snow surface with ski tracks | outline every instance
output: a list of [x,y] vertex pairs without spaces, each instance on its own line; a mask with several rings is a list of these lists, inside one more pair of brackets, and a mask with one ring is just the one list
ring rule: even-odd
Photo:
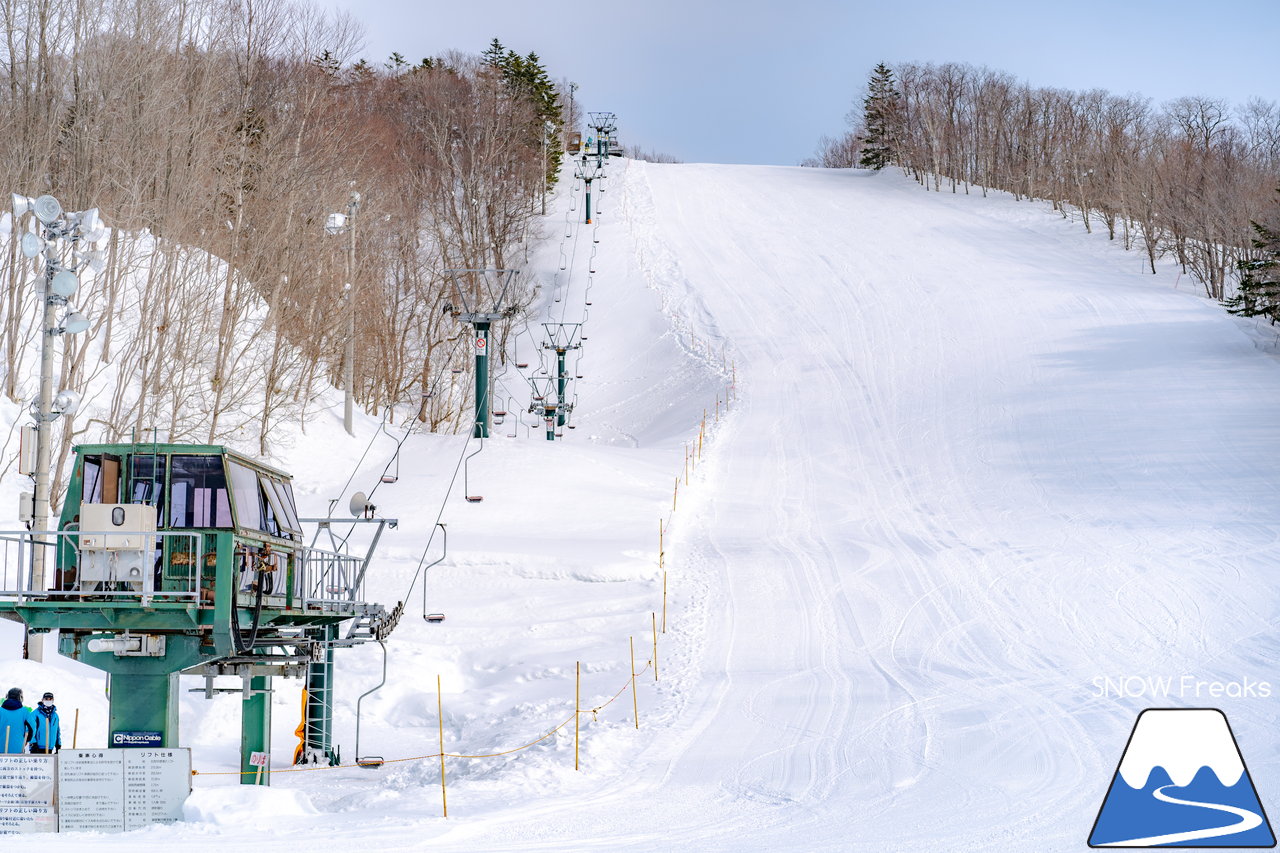
[[[574,430],[552,444],[535,429],[492,439],[470,465],[470,505],[456,487],[445,509],[450,556],[427,575],[428,609],[448,613],[440,626],[423,623],[420,589],[389,645],[389,686],[365,700],[360,751],[397,759],[436,752],[435,675],[444,682],[446,749],[491,752],[539,737],[572,712],[574,663],[583,662],[584,707],[597,707],[628,679],[628,636],[647,662],[650,614],[662,606],[656,535],[697,423],[736,372],[737,397],[678,502],[666,543],[671,600],[658,685],[642,676],[638,732],[626,696],[584,721],[582,771],[574,772],[571,730],[505,759],[450,759],[449,819],[441,817],[436,761],[276,775],[271,790],[238,788],[230,776],[199,775],[187,823],[91,840],[97,851],[147,848],[293,850],[301,843],[397,850],[686,850],[1049,851],[1082,849],[1137,712],[1148,705],[1220,706],[1230,719],[1264,804],[1280,789],[1280,755],[1271,736],[1276,698],[1100,697],[1095,678],[1125,676],[1267,681],[1274,668],[1280,481],[1280,363],[1246,328],[1167,271],[1143,275],[1140,258],[1033,203],[924,191],[898,173],[622,162],[611,164],[598,230],[570,226],[561,273],[556,248],[565,233],[567,187],[529,270],[542,284],[542,321],[587,321]],[[380,512],[398,517],[372,589],[393,604],[413,574],[464,441],[460,436],[410,437],[398,482],[377,492]],[[378,425],[369,419],[347,440],[331,413],[283,453],[307,514],[322,514]],[[184,698],[183,737],[205,774],[236,767],[237,701]],[[100,675],[66,661],[52,665],[7,662],[0,675],[33,691],[57,681],[60,708],[82,706],[82,734],[105,728]],[[339,654],[338,738],[351,761],[355,698],[379,679],[377,647]],[[277,767],[292,749],[298,686],[279,684],[274,706]],[[376,481],[393,444],[377,438],[356,482]],[[517,410],[529,404],[524,381],[510,368],[501,381]],[[592,236],[600,239],[589,309],[582,298]],[[42,846],[77,850],[86,836],[61,836]],[[306,472],[316,456],[343,462]]]

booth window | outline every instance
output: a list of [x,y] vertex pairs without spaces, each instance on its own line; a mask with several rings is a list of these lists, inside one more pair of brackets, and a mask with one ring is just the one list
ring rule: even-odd
[[165,456],[157,454],[137,454],[132,457],[130,476],[130,502],[150,504],[156,508],[158,525],[164,523],[161,509],[164,501],[165,467]]
[[261,490],[256,472],[228,458],[226,463],[230,480],[237,523],[239,527],[257,530],[265,530]]
[[216,455],[173,455],[170,464],[170,495],[169,528],[232,528],[232,513],[226,478],[221,457]]

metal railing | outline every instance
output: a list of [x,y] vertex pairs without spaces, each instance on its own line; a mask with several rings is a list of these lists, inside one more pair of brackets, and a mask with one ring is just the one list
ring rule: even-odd
[[[124,535],[117,531],[0,531],[0,599],[157,601],[202,601],[212,603],[217,560],[217,534],[174,531]],[[349,611],[364,602],[365,558],[300,545],[295,552],[293,587],[294,606],[309,609]],[[249,555],[237,547],[234,555],[242,599],[253,575],[243,563]],[[126,535],[141,538],[146,547],[133,549],[103,547]],[[43,549],[44,579],[38,589],[32,583],[34,553]],[[287,561],[285,552],[277,551],[271,558],[283,583]],[[284,595],[284,587],[277,587],[274,595]]]
[[361,570],[363,562],[361,558],[332,551],[302,547],[298,549],[295,570],[299,579],[299,590],[302,608],[318,607],[325,610],[350,609],[353,603],[363,602],[364,578]]
[[[0,531],[0,599],[73,599],[89,597],[110,600],[186,600],[199,598],[202,567],[207,563],[212,547],[201,550],[202,534],[197,532],[161,532],[127,535],[141,537],[147,547],[133,549],[106,547],[124,536],[120,531],[65,531]],[[38,586],[33,583],[34,554],[43,550],[44,579]],[[94,545],[88,548],[84,542],[86,538]]]

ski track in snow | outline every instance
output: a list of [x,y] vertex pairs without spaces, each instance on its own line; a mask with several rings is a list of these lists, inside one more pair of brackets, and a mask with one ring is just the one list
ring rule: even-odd
[[[449,739],[507,737],[561,718],[575,654],[593,662],[611,688],[627,666],[595,650],[645,626],[662,581],[652,564],[651,519],[665,512],[690,428],[724,383],[722,358],[735,361],[739,395],[680,502],[667,545],[672,597],[661,684],[642,687],[641,732],[622,721],[588,728],[586,772],[574,775],[562,740],[501,765],[460,765],[455,816],[441,821],[430,763],[375,775],[343,771],[331,783],[280,778],[312,795],[323,814],[153,828],[124,839],[94,839],[102,851],[179,842],[188,850],[252,843],[257,850],[287,850],[299,831],[396,850],[680,850],[1053,851],[1082,849],[1137,711],[1162,700],[1098,698],[1092,678],[1132,675],[1265,680],[1274,666],[1279,461],[1271,451],[1280,414],[1280,365],[1258,351],[1222,309],[1138,273],[1135,256],[1025,203],[926,192],[894,173],[626,162],[611,169],[577,434],[550,447],[496,440],[476,464],[491,496],[471,516],[455,509],[450,561],[428,582],[451,617],[441,629],[401,628],[392,644],[393,668],[415,673],[377,708],[411,747],[433,751],[434,672],[467,688],[445,699]],[[1224,701],[1261,792],[1280,790],[1279,753],[1263,741],[1275,715],[1264,700]],[[578,545],[556,544],[549,501],[537,482],[569,465],[559,532]],[[442,471],[458,450],[442,441],[424,444],[416,468]],[[405,580],[417,560],[410,543],[388,575]],[[440,482],[427,480],[419,502],[433,507]],[[555,233],[540,262],[556,268]],[[383,735],[380,750],[394,754],[396,735]],[[368,661],[350,671],[373,684]]]

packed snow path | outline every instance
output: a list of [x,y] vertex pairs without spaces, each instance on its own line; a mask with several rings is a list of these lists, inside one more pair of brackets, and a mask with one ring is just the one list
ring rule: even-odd
[[[578,429],[566,442],[492,441],[486,503],[451,514],[451,549],[500,540],[506,563],[464,565],[431,581],[451,615],[445,632],[405,623],[390,645],[398,692],[365,731],[386,750],[432,751],[434,698],[426,686],[445,658],[447,682],[488,673],[509,692],[446,697],[451,726],[511,718],[511,735],[563,712],[549,703],[526,715],[527,695],[553,678],[532,659],[570,661],[601,632],[596,614],[609,609],[622,637],[654,602],[642,582],[578,584],[572,595],[597,597],[527,631],[547,610],[535,597],[557,579],[508,570],[545,559],[551,537],[521,545],[521,531],[548,527],[537,478],[561,468],[596,466],[595,476],[566,478],[562,507],[600,507],[602,493],[644,516],[680,465],[680,442],[715,388],[684,369],[652,303],[659,298],[686,341],[690,331],[735,362],[739,395],[677,511],[668,548],[672,602],[660,693],[642,686],[641,731],[628,741],[626,716],[610,736],[579,775],[555,752],[526,756],[450,795],[451,819],[440,821],[433,765],[280,777],[273,797],[301,787],[326,813],[283,816],[266,800],[248,815],[97,841],[103,850],[179,843],[186,849],[293,850],[301,833],[389,849],[525,850],[1072,851],[1082,849],[1137,712],[1146,706],[1220,706],[1229,716],[1264,804],[1280,790],[1271,698],[1098,696],[1096,679],[1131,676],[1266,681],[1274,672],[1280,408],[1280,365],[1234,320],[1169,275],[1142,275],[1142,259],[1034,204],[926,192],[900,175],[783,168],[625,163],[610,175],[603,252]],[[608,538],[606,512],[560,511],[557,534],[586,553]],[[442,445],[406,468],[449,472],[457,444]],[[563,671],[546,695],[566,695]]]
[[634,164],[627,184],[636,210],[650,191],[653,219],[633,222],[641,242],[667,246],[676,263],[661,270],[673,292],[691,294],[735,354],[742,399],[714,450],[701,510],[681,517],[672,555],[673,589],[703,619],[680,737],[654,743],[624,793],[559,813],[542,829],[562,843],[646,849],[1081,850],[1137,710],[1149,704],[1220,705],[1231,716],[1262,791],[1279,791],[1266,699],[1100,699],[1093,679],[1133,675],[1265,680],[1273,670],[1279,466],[1273,447],[1280,418],[1280,368],[1220,308],[1140,272],[1140,259],[1035,205],[928,193],[898,176],[790,169]]

